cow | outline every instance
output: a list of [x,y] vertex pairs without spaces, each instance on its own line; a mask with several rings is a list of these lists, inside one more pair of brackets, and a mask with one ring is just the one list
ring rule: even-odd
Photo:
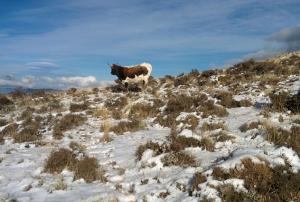
[[128,84],[135,83],[142,81],[145,86],[148,82],[148,80],[152,71],[152,65],[148,63],[144,63],[140,64],[131,66],[121,66],[116,64],[112,64],[111,67],[111,73],[112,75],[116,75],[118,78],[117,82],[119,82],[125,85],[126,89],[128,86]]

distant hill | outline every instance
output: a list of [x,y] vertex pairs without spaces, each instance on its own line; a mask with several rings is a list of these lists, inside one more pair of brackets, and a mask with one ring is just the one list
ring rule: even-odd
[[32,88],[28,88],[12,86],[0,86],[0,94],[6,94],[16,91],[18,91],[26,93],[32,93],[40,91],[45,91],[49,92],[58,91],[57,89],[45,89],[41,88],[41,89]]

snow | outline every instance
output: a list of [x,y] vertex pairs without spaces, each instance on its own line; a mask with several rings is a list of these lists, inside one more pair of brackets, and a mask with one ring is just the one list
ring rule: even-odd
[[[268,163],[272,166],[290,164],[293,172],[298,172],[300,168],[300,160],[296,152],[290,148],[277,146],[265,140],[264,133],[261,129],[253,129],[246,132],[241,132],[239,127],[245,123],[250,123],[256,121],[268,122],[272,124],[290,130],[291,122],[297,116],[287,113],[272,112],[268,119],[260,115],[262,108],[270,104],[270,100],[266,93],[260,90],[256,82],[248,85],[246,90],[234,96],[235,100],[249,99],[255,106],[225,109],[230,113],[227,117],[222,117],[211,116],[203,119],[197,112],[181,112],[176,118],[177,123],[185,120],[187,116],[192,115],[199,119],[198,127],[193,131],[185,128],[183,123],[177,125],[178,135],[200,140],[204,137],[212,138],[223,129],[211,131],[201,131],[202,123],[223,123],[226,127],[225,131],[234,139],[216,142],[214,151],[208,151],[202,148],[196,147],[185,148],[184,152],[195,156],[196,166],[184,168],[179,166],[164,166],[161,160],[166,154],[164,153],[156,156],[152,150],[148,149],[142,154],[141,160],[137,160],[135,153],[139,146],[150,141],[160,143],[168,142],[168,136],[171,130],[153,122],[154,117],[144,120],[147,127],[136,132],[127,132],[122,135],[117,135],[112,132],[108,133],[112,140],[104,144],[101,139],[105,133],[100,132],[100,127],[105,120],[82,113],[88,119],[82,126],[66,131],[63,139],[59,140],[52,139],[52,130],[43,132],[42,145],[31,143],[14,143],[12,138],[6,137],[4,144],[0,145],[0,201],[8,201],[14,199],[21,201],[104,201],[197,201],[205,197],[218,201],[222,201],[216,188],[212,186],[231,185],[238,191],[248,192],[242,179],[229,179],[222,181],[215,180],[211,175],[213,169],[217,166],[225,170],[236,168],[242,168],[242,159],[249,158],[255,163]],[[106,182],[95,181],[87,184],[83,179],[73,180],[74,173],[66,169],[58,174],[51,174],[44,172],[45,161],[53,150],[60,148],[68,148],[71,141],[79,143],[85,147],[85,155],[95,157],[105,172]],[[92,94],[86,96],[91,103],[92,110],[103,106],[105,100],[116,99],[120,96],[125,96],[121,93],[109,93],[104,88],[97,94],[101,101],[94,102],[96,96]],[[294,93],[299,90],[300,82],[299,75],[289,77],[277,87]],[[199,190],[194,192],[190,197],[188,193],[191,181],[196,172],[203,172],[207,177],[207,181],[198,185]],[[137,96],[122,110],[126,111],[134,104],[140,103],[153,105],[152,100],[155,96],[143,92]],[[62,93],[60,99],[67,109],[61,112],[63,115],[69,113],[68,108],[73,101],[81,98]],[[186,89],[179,85],[173,92],[191,94],[196,92],[200,89],[194,87]],[[157,91],[161,99],[167,98],[168,88],[165,83]],[[115,120],[111,117],[106,120],[114,126],[121,120]],[[209,99],[213,99],[209,93],[209,89],[204,89],[202,93],[208,94]],[[166,104],[158,109],[163,113],[166,106]],[[9,119],[11,115],[5,113],[2,117]],[[54,117],[60,112],[51,112]],[[284,121],[278,122],[281,115]],[[211,77],[212,80],[217,81],[217,77]],[[166,195],[165,198],[160,197],[161,193]],[[227,85],[219,88],[228,89]],[[76,151],[79,156],[84,154]],[[6,127],[2,126],[0,132]],[[123,120],[128,120],[125,115]],[[15,113],[20,114],[21,110]]]

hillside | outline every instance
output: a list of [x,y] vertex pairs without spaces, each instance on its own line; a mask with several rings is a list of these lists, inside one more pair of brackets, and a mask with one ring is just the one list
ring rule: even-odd
[[151,80],[144,90],[134,87],[127,90],[120,86],[101,87],[92,89],[74,89],[58,92],[13,93],[0,97],[0,201],[200,201],[300,201],[300,90],[300,52],[294,52],[263,61],[248,60],[226,69],[209,70],[202,72],[195,71],[175,77],[169,76]]

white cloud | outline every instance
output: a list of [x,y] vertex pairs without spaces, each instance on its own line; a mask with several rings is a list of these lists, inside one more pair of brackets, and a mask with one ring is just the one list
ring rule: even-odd
[[49,77],[41,76],[43,77],[31,76],[25,76],[18,80],[16,80],[0,79],[0,86],[14,86],[32,88],[43,88],[62,89],[66,89],[72,87],[82,88],[93,87],[101,86],[110,84],[113,82],[109,81],[97,81],[97,79],[93,76],[85,76],[65,77],[67,76],[59,77]]
[[44,61],[38,61],[36,62],[31,62],[26,64],[26,66],[27,66],[31,69],[41,69],[54,68],[58,68],[59,66],[59,65],[52,62]]

